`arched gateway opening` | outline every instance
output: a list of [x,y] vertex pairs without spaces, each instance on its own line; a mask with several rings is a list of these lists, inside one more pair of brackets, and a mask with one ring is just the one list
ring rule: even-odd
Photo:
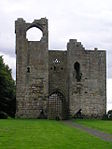
[[65,103],[64,105],[65,99],[65,98],[63,94],[58,91],[55,91],[57,92],[53,92],[49,97],[48,102],[48,118],[51,119],[58,119],[56,120],[60,119],[64,119],[64,112],[63,114],[64,110],[65,106],[64,107]]

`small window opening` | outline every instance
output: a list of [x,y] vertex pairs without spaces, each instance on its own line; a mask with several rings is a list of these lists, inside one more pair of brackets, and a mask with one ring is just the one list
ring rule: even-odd
[[27,73],[30,73],[30,67],[28,65],[27,69]]
[[56,66],[54,66],[54,71],[56,71]]
[[61,67],[61,70],[63,70],[63,67]]
[[77,47],[79,47],[78,43],[76,46]]
[[74,65],[74,68],[76,72],[76,78],[77,82],[80,82],[81,80],[82,73],[81,75],[80,70],[80,65],[77,61]]

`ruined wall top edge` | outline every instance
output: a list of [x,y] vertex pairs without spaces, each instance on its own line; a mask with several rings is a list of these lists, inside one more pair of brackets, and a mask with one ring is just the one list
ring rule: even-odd
[[29,30],[30,28],[35,27],[39,28],[43,33],[48,32],[48,20],[46,18],[42,18],[37,20],[36,19],[31,23],[27,22],[22,18],[18,18],[15,22],[15,27],[16,27],[15,31],[16,33],[18,29],[22,27],[22,29],[23,27],[25,31]]

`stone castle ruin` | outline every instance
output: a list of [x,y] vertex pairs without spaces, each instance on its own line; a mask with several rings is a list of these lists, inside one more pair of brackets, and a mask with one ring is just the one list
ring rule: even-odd
[[[39,20],[35,20],[31,23],[26,23],[22,18],[18,18],[15,23],[16,41],[16,55],[17,59],[16,63],[17,71],[16,70],[17,86],[16,94],[17,106],[16,117],[21,118],[35,118],[62,119],[66,119],[70,116],[74,116],[79,113],[86,117],[102,117],[106,112],[106,52],[101,50],[93,49],[95,50],[85,50],[82,44],[75,39],[70,39],[67,45],[67,51],[57,50],[48,50],[48,21],[46,18],[42,18]],[[41,30],[43,35],[40,41],[29,41],[26,37],[26,33],[31,27],[36,27]]]

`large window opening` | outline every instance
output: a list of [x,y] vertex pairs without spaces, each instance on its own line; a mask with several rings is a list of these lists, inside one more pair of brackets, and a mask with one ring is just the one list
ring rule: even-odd
[[27,37],[28,41],[40,41],[43,35],[42,36],[42,31],[36,27],[33,27],[29,29],[26,34],[26,39]]
[[80,70],[80,65],[77,61],[74,65],[74,68],[76,72],[76,78],[77,82],[80,82],[81,80],[82,73],[81,75]]

